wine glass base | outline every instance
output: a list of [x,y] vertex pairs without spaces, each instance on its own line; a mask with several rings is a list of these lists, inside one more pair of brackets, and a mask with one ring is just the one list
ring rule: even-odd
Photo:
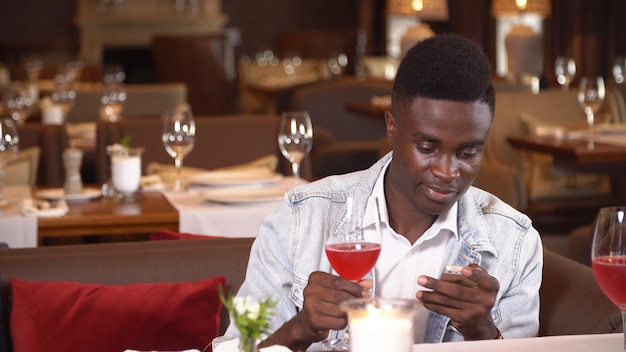
[[341,337],[343,338],[339,338],[329,339],[322,342],[322,346],[324,351],[349,351],[350,349],[350,342],[349,338],[345,337]]
[[136,202],[136,198],[134,193],[129,193],[115,192],[112,197],[113,201],[117,203]]

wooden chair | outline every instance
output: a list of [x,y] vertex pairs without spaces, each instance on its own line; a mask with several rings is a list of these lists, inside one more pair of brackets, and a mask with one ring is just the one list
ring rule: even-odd
[[211,35],[158,35],[153,38],[152,45],[152,50],[157,77],[162,82],[183,82],[187,85],[188,100],[195,115],[213,115],[235,113],[237,108],[236,73],[234,59],[234,49],[228,36],[221,34],[213,34]]
[[45,186],[62,186],[64,182],[63,152],[68,145],[68,138],[65,126],[59,125],[26,124],[17,128],[20,139],[19,144],[20,150],[25,150],[32,147],[38,147],[41,152],[38,163],[36,180],[35,184]]
[[[196,117],[196,135],[194,148],[184,160],[183,165],[189,167],[212,169],[246,163],[270,155],[276,155],[278,159],[278,171],[286,175],[291,175],[290,166],[278,149],[277,138],[280,119],[275,115],[223,115],[207,117]],[[162,121],[154,119],[138,119],[134,120],[123,120],[117,123],[99,122],[97,127],[96,168],[99,182],[106,182],[110,174],[110,162],[106,152],[106,147],[111,144],[118,143],[123,136],[129,136],[132,146],[143,147],[145,150],[142,156],[142,170],[146,171],[147,165],[152,162],[168,165],[173,165],[174,161],[165,151],[161,140],[162,130]],[[305,159],[302,168],[302,176],[310,179],[310,167]]]
[[[155,117],[159,118],[163,112],[187,101],[187,88],[185,84],[181,82],[173,83],[128,84],[123,87],[127,96],[122,113],[123,119],[143,117]],[[77,90],[76,104],[68,114],[67,122],[71,123],[92,122],[99,120],[102,94],[101,89],[91,89]]]
[[614,333],[622,331],[622,319],[620,309],[606,297],[597,284],[591,268],[550,251],[544,248],[543,282],[540,291],[540,321],[539,336],[603,333]]
[[348,110],[345,104],[352,103],[368,103],[373,96],[391,95],[392,82],[376,80],[358,80],[347,76],[339,80],[321,81],[294,88],[291,93],[288,109],[309,111],[314,129],[314,141],[311,155],[314,178],[353,171],[371,166],[378,158],[383,144],[387,143],[384,116],[376,117],[367,116]]
[[40,155],[40,146],[32,146],[19,151],[17,157],[11,161],[9,163],[6,167],[5,174],[5,184],[10,185],[14,185],[23,184],[31,186],[36,185]]

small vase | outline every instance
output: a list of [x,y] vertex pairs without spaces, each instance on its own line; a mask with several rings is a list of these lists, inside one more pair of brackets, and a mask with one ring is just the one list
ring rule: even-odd
[[239,351],[242,352],[258,352],[258,340],[252,337],[246,337],[242,336],[240,337],[239,346]]

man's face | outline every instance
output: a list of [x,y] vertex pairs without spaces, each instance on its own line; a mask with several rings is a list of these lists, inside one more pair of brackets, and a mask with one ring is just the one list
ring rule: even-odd
[[393,197],[401,197],[404,204],[411,204],[419,212],[435,216],[449,209],[463,194],[470,186],[476,177],[480,168],[484,147],[492,122],[491,114],[487,104],[475,102],[468,103],[421,98],[417,98],[409,105],[400,105],[394,110],[398,116],[394,116],[390,111],[386,117],[387,134],[393,149],[393,156],[387,176],[387,192]]

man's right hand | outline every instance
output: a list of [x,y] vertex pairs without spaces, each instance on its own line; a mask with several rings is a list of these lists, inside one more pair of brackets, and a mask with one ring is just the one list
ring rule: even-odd
[[369,297],[369,290],[372,285],[370,280],[363,280],[357,283],[342,278],[328,273],[320,272],[313,272],[309,277],[307,285],[304,290],[304,302],[302,310],[293,318],[285,324],[260,345],[261,347],[278,344],[285,346],[295,351],[304,350],[314,343],[325,339],[328,335],[330,330],[341,330],[347,326],[347,315],[339,308],[339,304],[346,300],[354,298]]

